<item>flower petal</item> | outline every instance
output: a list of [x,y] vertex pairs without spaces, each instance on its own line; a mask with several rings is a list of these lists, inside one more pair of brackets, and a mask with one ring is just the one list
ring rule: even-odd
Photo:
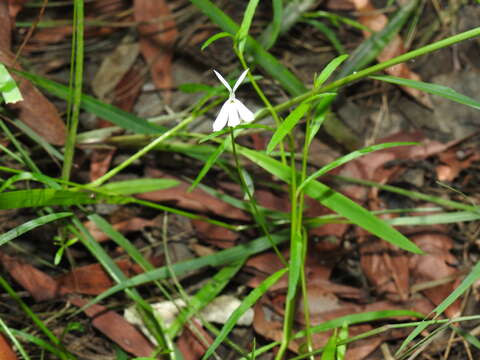
[[240,76],[236,82],[233,88],[232,92],[235,93],[236,90],[241,84],[248,73],[249,69],[247,68]]
[[236,105],[236,99],[232,99],[234,100],[228,100],[228,101],[230,105],[228,109],[228,126],[234,127],[240,124],[240,120],[238,111]]
[[216,119],[213,124],[213,132],[218,131],[224,128],[227,123],[229,115],[229,109],[234,106],[231,105],[233,105],[230,100],[227,100],[223,105]]
[[240,117],[241,121],[250,123],[254,120],[254,116],[253,112],[248,109],[242,102],[237,99],[234,100],[234,105]]
[[228,83],[220,73],[219,73],[215,70],[213,70],[213,71],[223,85],[227,88],[230,93],[233,93],[233,91],[229,84]]

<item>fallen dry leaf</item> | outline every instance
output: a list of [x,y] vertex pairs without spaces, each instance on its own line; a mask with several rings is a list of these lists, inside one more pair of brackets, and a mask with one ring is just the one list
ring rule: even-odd
[[223,227],[203,221],[195,219],[191,221],[199,238],[203,241],[211,245],[213,245],[223,249],[229,248],[235,245],[235,241],[239,238],[239,234]]
[[108,170],[116,150],[115,148],[109,148],[107,149],[94,149],[90,157],[90,181],[94,181],[104,175]]
[[27,264],[20,260],[0,252],[0,262],[4,268],[16,282],[20,284],[25,290],[27,290],[36,301],[44,301],[56,298],[58,294],[58,284],[53,278],[29,264]]
[[16,360],[18,359],[10,344],[6,338],[4,334],[0,334],[0,356],[1,360]]
[[[442,233],[435,233],[431,232],[411,236],[410,239],[418,245],[425,253],[424,255],[413,255],[410,259],[410,263],[411,273],[416,284],[451,278],[451,281],[444,284],[428,288],[422,291],[425,295],[433,304],[438,305],[453,292],[458,284],[458,280],[456,276],[458,272],[454,266],[457,264],[457,259],[449,252],[453,247],[453,240],[448,236]],[[460,315],[461,311],[461,302],[458,300],[446,309],[445,313],[450,319]]]
[[[214,341],[210,334],[195,320],[194,320],[186,325],[182,333],[178,339],[176,343],[182,353],[184,360],[196,360],[201,359],[203,355],[208,348]],[[199,332],[203,339],[199,339],[197,335]],[[191,330],[191,326],[195,326],[195,331]],[[203,341],[208,342],[204,345]]]
[[134,0],[134,13],[135,21],[139,22],[138,29],[140,36],[140,48],[143,56],[148,64],[153,81],[157,89],[162,90],[165,101],[169,104],[171,97],[171,90],[173,86],[172,71],[172,66],[173,46],[178,35],[175,22],[173,19],[168,3],[164,0],[158,0],[154,1],[148,0]]
[[[124,350],[136,356],[140,356],[147,357],[151,356],[154,350],[154,346],[145,338],[141,332],[128,322],[120,315],[103,306],[95,304],[83,310],[92,319],[92,325]],[[87,300],[77,297],[73,297],[68,300],[77,307],[81,307],[87,304]]]

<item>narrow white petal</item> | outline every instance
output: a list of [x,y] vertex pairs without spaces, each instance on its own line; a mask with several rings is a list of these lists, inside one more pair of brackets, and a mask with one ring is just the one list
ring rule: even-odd
[[236,99],[232,99],[234,100],[229,100],[230,105],[228,111],[228,126],[234,127],[240,124],[240,120],[238,111],[236,107]]
[[235,107],[237,110],[239,114],[241,121],[246,122],[252,122],[254,120],[254,116],[253,112],[248,109],[242,102],[235,98],[234,103]]
[[230,93],[233,93],[233,91],[229,84],[228,83],[220,73],[219,73],[215,70],[212,71],[216,74],[216,75],[222,84],[227,88]]
[[232,92],[233,90],[233,94],[241,84],[245,78],[248,73],[249,69],[247,68],[240,76],[236,82],[234,86]]
[[229,108],[233,105],[230,100],[227,100],[223,105],[216,119],[213,124],[213,132],[218,131],[222,129],[226,126],[228,120],[229,114]]

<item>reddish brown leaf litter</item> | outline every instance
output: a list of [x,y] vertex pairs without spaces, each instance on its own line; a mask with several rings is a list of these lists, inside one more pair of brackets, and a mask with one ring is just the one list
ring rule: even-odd
[[1,360],[16,360],[18,359],[11,345],[3,334],[0,334],[0,356]]
[[[142,54],[148,64],[153,81],[157,89],[162,90],[165,101],[169,104],[171,97],[171,90],[173,85],[172,74],[172,54],[173,46],[178,35],[175,22],[170,11],[168,3],[164,0],[158,0],[154,1],[146,0],[134,0],[134,16],[136,21],[140,23],[138,26],[138,31],[140,35],[140,45]],[[161,23],[158,19],[162,19]]]
[[[210,334],[199,324],[197,320],[193,319],[185,328],[181,335],[179,337],[176,343],[183,356],[184,360],[197,360],[201,359],[203,355],[208,348],[214,341]],[[195,330],[190,329],[193,326],[195,326]],[[198,338],[201,337],[202,339]]]
[[[123,234],[136,231],[140,231],[146,227],[153,226],[156,224],[155,220],[151,220],[138,217],[131,217],[126,220],[112,223],[112,227],[117,231]],[[97,242],[102,242],[106,241],[111,238],[96,226],[94,222],[90,221],[85,221],[84,225],[88,230],[93,237]]]

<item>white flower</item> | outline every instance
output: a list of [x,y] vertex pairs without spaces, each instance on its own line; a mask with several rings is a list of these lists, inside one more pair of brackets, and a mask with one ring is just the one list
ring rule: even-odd
[[220,81],[228,90],[230,94],[228,99],[223,105],[216,119],[213,124],[213,131],[218,131],[224,128],[228,123],[228,126],[234,127],[238,125],[242,122],[252,122],[254,119],[254,115],[242,102],[235,98],[235,90],[241,85],[249,70],[247,68],[240,76],[232,89],[228,83],[223,77],[222,75],[215,70],[213,70]]

